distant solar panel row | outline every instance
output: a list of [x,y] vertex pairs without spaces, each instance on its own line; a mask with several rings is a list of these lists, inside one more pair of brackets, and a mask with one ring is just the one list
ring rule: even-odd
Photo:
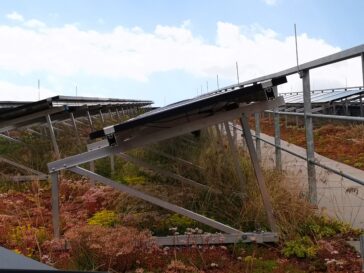
[[3,108],[0,112],[0,132],[1,132],[18,127],[40,123],[44,123],[45,121],[44,117],[48,114],[52,115],[52,120],[55,121],[68,119],[70,111],[74,114],[75,118],[86,115],[88,111],[91,115],[111,108],[112,107],[120,107],[126,110],[135,107],[144,107],[152,104],[152,101],[144,100],[121,99],[105,98],[84,97],[64,96],[57,96],[34,102],[0,102]]
[[[328,103],[355,96],[359,95],[364,93],[364,89],[361,87],[354,87],[356,88],[335,89],[331,90],[313,91],[311,94],[311,102],[314,103]],[[284,93],[280,94],[283,95],[287,104],[298,104],[303,103],[303,93],[301,92],[296,92],[294,93]]]

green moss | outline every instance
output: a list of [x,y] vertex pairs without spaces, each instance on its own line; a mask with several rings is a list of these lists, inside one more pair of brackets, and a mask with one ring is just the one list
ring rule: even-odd
[[146,180],[144,176],[124,176],[122,179],[127,183],[125,184],[132,185],[143,185],[145,184],[145,180]]
[[283,255],[287,257],[307,258],[311,258],[315,256],[317,251],[317,247],[316,246],[308,236],[304,236],[304,237],[289,241],[285,243],[285,245],[282,250]]
[[350,233],[355,234],[359,232],[351,227],[350,225],[343,222],[339,220],[330,218],[327,216],[322,216],[320,217],[312,217],[303,227],[301,231],[301,235],[306,235],[313,236],[319,239],[326,238],[334,236],[338,234],[344,235]]
[[98,225],[106,227],[113,227],[120,223],[118,216],[115,212],[107,210],[102,210],[100,211],[95,213],[87,222],[91,225]]

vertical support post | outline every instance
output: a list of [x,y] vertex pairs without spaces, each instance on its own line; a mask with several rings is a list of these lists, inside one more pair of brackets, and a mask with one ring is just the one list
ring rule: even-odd
[[75,132],[78,144],[81,145],[81,139],[80,141],[79,133],[76,123],[74,116],[75,115],[71,112],[70,114],[74,130],[75,130]]
[[93,122],[90,114],[88,110],[87,112],[87,116],[91,130],[94,130]]
[[259,163],[260,161],[261,163],[261,147],[260,134],[261,130],[260,125],[260,113],[256,112],[255,114],[254,112],[255,122],[255,133],[256,139],[255,137],[256,143],[256,151]]
[[104,127],[105,122],[104,117],[102,111],[103,110],[99,110],[99,112],[102,124]]
[[108,111],[110,120],[113,120],[111,109],[109,107]]
[[277,227],[273,212],[273,209],[268,191],[267,190],[262,171],[259,164],[257,155],[255,150],[254,145],[247,118],[245,114],[243,114],[240,120],[245,138],[253,167],[254,171],[257,181],[258,187],[259,187],[265,209],[267,214],[268,222],[272,231],[277,233]]
[[51,182],[51,191],[52,197],[51,195],[52,214],[53,234],[56,239],[60,239],[60,221],[59,200],[59,187],[58,174],[59,173],[55,172],[50,174]]
[[46,118],[49,130],[52,143],[55,154],[56,154],[56,158],[58,159],[62,158],[60,156],[60,153],[56,139],[56,138],[52,124],[52,122],[50,116],[51,115],[46,115]]
[[233,140],[229,126],[228,122],[224,122],[224,125],[226,133],[233,159],[237,175],[241,185],[242,194],[246,193],[245,192],[245,180],[244,175],[242,172],[239,162],[238,152],[237,148],[234,144]]
[[361,53],[361,57],[362,69],[362,84],[364,87],[364,53]]
[[360,252],[362,260],[362,272],[364,272],[364,235],[363,233],[360,237]]
[[360,95],[360,116],[363,117],[364,115],[364,110],[363,99],[363,95]]
[[301,71],[301,74],[303,85],[304,113],[305,127],[306,136],[306,140],[307,164],[308,180],[309,196],[309,201],[313,204],[317,204],[317,189],[316,174],[315,165],[312,163],[315,161],[314,148],[313,123],[313,118],[306,115],[311,113],[311,102],[310,81],[310,77],[309,70]]
[[234,123],[234,121],[232,122],[233,126],[233,141],[234,145],[238,146],[236,145],[238,145],[237,138],[237,131],[236,127]]
[[[283,170],[282,169],[282,164],[281,145],[280,126],[280,115],[277,113],[278,109],[279,108],[275,108],[274,111],[274,128],[275,136],[274,140],[275,144],[275,159],[276,169],[279,171]],[[278,91],[276,86],[274,86],[273,89],[273,91],[275,95],[275,97],[278,97]]]
[[121,121],[120,113],[119,112],[116,106],[116,113],[118,121]]

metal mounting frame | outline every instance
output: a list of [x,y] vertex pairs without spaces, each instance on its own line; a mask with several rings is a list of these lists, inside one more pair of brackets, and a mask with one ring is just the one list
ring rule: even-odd
[[[282,97],[272,100],[247,104],[239,104],[238,108],[215,113],[214,115],[208,116],[172,127],[159,130],[143,136],[137,136],[129,140],[119,141],[116,139],[112,145],[104,140],[90,145],[91,151],[83,153],[48,163],[48,169],[51,174],[52,188],[52,211],[54,234],[56,237],[60,237],[59,208],[58,172],[62,170],[68,170],[88,178],[93,181],[97,181],[133,196],[174,212],[181,214],[206,225],[226,233],[223,237],[226,239],[225,243],[241,241],[249,241],[274,242],[278,240],[277,231],[274,221],[269,198],[266,194],[262,194],[264,201],[264,205],[269,204],[271,208],[267,212],[272,231],[263,236],[255,233],[246,233],[204,216],[160,199],[122,184],[78,166],[95,160],[113,155],[118,154],[124,158],[130,160],[124,152],[139,147],[143,147],[156,142],[182,135],[234,119],[244,114],[249,114],[274,108],[285,103]],[[258,185],[263,193],[267,193],[265,187],[264,181],[262,177],[257,175]],[[175,243],[173,237],[158,239],[161,244],[167,245]],[[249,150],[253,160],[257,160],[254,147]],[[184,241],[185,237],[179,237],[178,242]],[[252,144],[252,136],[247,134],[246,137],[249,137]],[[218,241],[215,237],[214,242],[218,243]],[[253,164],[255,168],[260,165]],[[265,188],[261,188],[262,184]]]

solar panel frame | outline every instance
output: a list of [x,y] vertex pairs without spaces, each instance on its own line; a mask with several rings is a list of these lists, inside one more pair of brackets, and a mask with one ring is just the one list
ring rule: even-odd
[[[190,112],[209,111],[209,110],[213,111],[213,106],[217,106],[219,104],[224,104],[224,107],[229,107],[229,105],[236,104],[243,102],[262,101],[274,98],[274,95],[272,87],[273,86],[287,82],[286,76],[270,80],[270,86],[266,88],[266,83],[260,83],[244,87],[242,86],[236,86],[235,88],[218,90],[190,99],[180,101],[143,114],[119,124],[111,126],[116,134],[137,128],[141,126],[146,126],[151,123],[166,122],[165,119],[173,117],[177,119],[180,116]],[[106,136],[105,129],[110,131],[110,127],[90,133],[90,139],[94,139],[104,137]]]

